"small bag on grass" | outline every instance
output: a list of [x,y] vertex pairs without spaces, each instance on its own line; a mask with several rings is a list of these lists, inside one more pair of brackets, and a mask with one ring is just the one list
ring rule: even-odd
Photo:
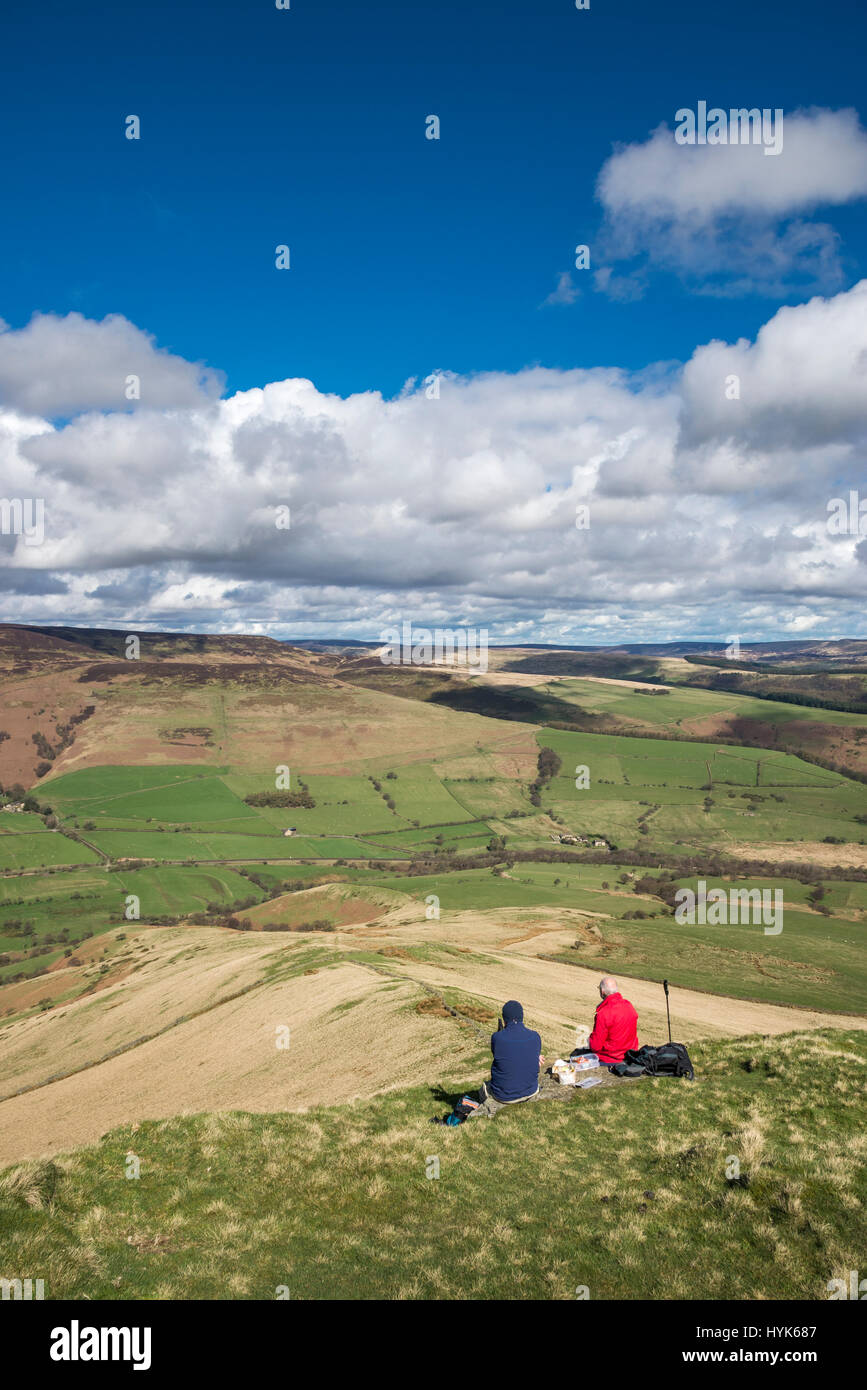
[[455,1105],[454,1110],[450,1115],[446,1117],[445,1123],[450,1126],[458,1125],[462,1123],[473,1113],[479,1109],[479,1102],[475,1101],[469,1095],[464,1095],[459,1102]]

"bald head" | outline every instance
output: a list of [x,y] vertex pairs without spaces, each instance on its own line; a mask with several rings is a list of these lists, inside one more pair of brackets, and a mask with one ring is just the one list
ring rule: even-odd
[[598,988],[600,995],[603,999],[612,994],[618,991],[618,985],[616,980],[613,976],[607,975],[600,980]]

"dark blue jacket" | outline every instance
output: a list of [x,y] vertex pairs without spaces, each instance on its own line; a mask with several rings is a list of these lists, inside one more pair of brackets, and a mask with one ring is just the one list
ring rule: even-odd
[[496,1100],[503,1102],[519,1100],[536,1093],[539,1083],[539,1062],[541,1051],[540,1034],[526,1028],[523,1023],[510,1022],[501,1030],[491,1036],[491,1048],[493,1055],[490,1090]]

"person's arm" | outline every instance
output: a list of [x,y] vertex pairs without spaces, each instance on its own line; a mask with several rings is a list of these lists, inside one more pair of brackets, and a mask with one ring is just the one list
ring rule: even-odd
[[598,1054],[600,1050],[604,1050],[609,1033],[609,1029],[605,1020],[605,1010],[598,1007],[594,1021],[594,1027],[587,1044],[590,1051]]

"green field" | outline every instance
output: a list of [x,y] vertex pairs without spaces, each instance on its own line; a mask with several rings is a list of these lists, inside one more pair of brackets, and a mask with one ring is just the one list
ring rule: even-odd
[[26,812],[8,813],[0,813],[0,840],[4,835],[42,832],[45,828],[43,817],[37,814]]
[[138,822],[151,821],[173,825],[192,822],[250,821],[255,828],[258,819],[257,812],[236,795],[221,778],[226,769],[210,769],[198,767],[141,767],[111,766],[70,773],[43,785],[58,813],[76,820],[87,819],[108,824],[116,820]]
[[326,859],[336,857],[378,858],[384,853],[382,847],[360,840],[324,836],[316,839],[301,835],[287,838],[277,831],[270,836],[251,834],[194,834],[153,831],[147,832],[101,831],[88,836],[96,846],[114,860],[127,859],[153,859],[164,862],[182,862],[186,860],[230,861],[249,861],[265,859]]
[[[407,764],[389,778],[386,770],[347,776],[292,774],[291,790],[298,790],[303,782],[316,804],[313,808],[249,806],[244,797],[275,790],[274,780],[222,768],[178,767],[170,769],[111,766],[71,773],[44,784],[58,813],[66,822],[80,826],[90,822],[98,829],[135,829],[147,825],[207,831],[277,834],[292,824],[301,835],[337,837],[399,831],[416,826],[449,826],[477,819],[451,794],[431,764]],[[395,801],[394,811],[387,806],[385,795]],[[375,790],[371,777],[380,782],[380,791]]]
[[574,766],[589,765],[592,779],[618,781],[628,785],[639,784],[646,787],[665,786],[699,789],[710,779],[712,784],[746,785],[755,788],[781,785],[795,785],[807,787],[835,787],[850,784],[840,775],[807,763],[791,755],[770,750],[724,746],[680,740],[661,740],[620,735],[586,734],[547,728],[538,731],[539,743],[552,747],[562,758],[564,765],[562,776],[574,782]]
[[[652,979],[676,978],[678,985],[740,997],[828,1010],[863,1012],[867,989],[867,883],[828,879],[821,901],[830,909],[830,917],[809,910],[810,885],[784,878],[706,879],[707,887],[779,889],[783,896],[783,931],[766,937],[760,924],[705,926],[678,923],[651,888],[659,874],[633,865],[532,863],[519,862],[504,876],[483,868],[409,875],[394,871],[295,864],[250,865],[251,872],[274,892],[296,881],[307,883],[338,879],[363,891],[365,886],[393,889],[422,904],[431,892],[439,896],[442,913],[509,908],[564,908],[590,914],[600,934],[599,947],[586,944],[558,956],[567,964],[604,968]],[[106,930],[121,922],[127,893],[139,896],[141,920],[188,914],[264,895],[252,880],[228,866],[200,867],[164,865],[106,873],[104,869],[4,881],[6,900],[0,907],[0,953],[42,943],[65,926],[71,941]],[[1,967],[0,978],[38,970],[62,953],[62,942],[50,958],[39,957]],[[1,930],[4,920],[32,922],[35,933],[27,941]],[[633,885],[646,874],[652,886],[638,895]],[[678,885],[696,886],[696,877],[676,879]],[[189,837],[165,835],[170,844]],[[636,910],[645,914],[645,921],[631,916]]]
[[17,870],[64,865],[86,864],[98,861],[98,855],[86,846],[56,831],[45,830],[43,826],[42,832],[0,836],[0,870]]
[[[738,844],[743,841],[822,840],[831,835],[846,841],[864,843],[867,833],[856,817],[867,816],[867,789],[865,785],[783,753],[754,749],[543,729],[538,732],[539,745],[552,747],[562,761],[561,772],[543,790],[543,805],[552,809],[573,833],[597,833],[621,847],[654,847],[669,852],[683,846]],[[589,788],[575,785],[579,768],[588,768]],[[645,812],[649,835],[641,833],[638,820]]]
[[[249,807],[243,797],[275,789],[272,780],[219,768],[175,767],[171,769],[114,766],[84,770],[52,780],[51,801],[62,824],[73,827],[110,860],[149,859],[167,863],[200,860],[375,858],[453,842],[466,853],[484,849],[491,836],[490,827],[452,796],[431,764],[408,764],[388,778],[388,769],[354,775],[297,775],[292,782],[293,790],[305,785],[316,804],[312,807]],[[10,868],[38,862],[24,835],[8,836],[7,857]],[[92,852],[84,849],[73,859],[45,858],[44,863],[89,862]],[[389,809],[384,796],[393,798],[396,810]],[[283,833],[290,825],[297,833],[290,838]],[[27,817],[43,830],[40,817]],[[0,834],[0,867],[5,846]]]
[[147,921],[153,917],[171,916],[205,910],[211,905],[228,906],[239,900],[250,897],[261,900],[263,893],[247,879],[229,867],[198,868],[162,866],[112,873],[111,878],[119,887],[123,895],[134,894],[139,898],[141,921]]

